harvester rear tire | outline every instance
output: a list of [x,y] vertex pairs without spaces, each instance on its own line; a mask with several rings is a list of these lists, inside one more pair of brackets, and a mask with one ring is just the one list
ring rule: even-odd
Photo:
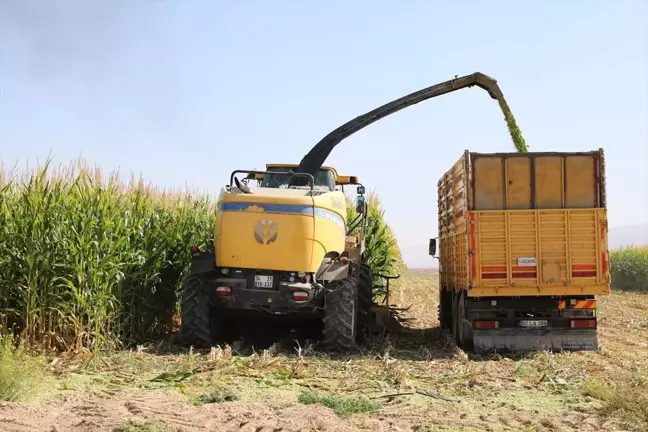
[[373,304],[373,276],[371,268],[367,265],[363,263],[360,267],[358,279],[358,311],[357,309],[359,331],[358,332],[359,336],[364,337],[369,337],[375,322],[375,317],[372,308]]
[[358,305],[357,284],[357,279],[352,277],[347,278],[329,283],[328,288],[332,290],[326,293],[325,300],[323,324],[323,331],[324,343],[327,349],[334,351],[348,351],[356,349],[356,333],[358,322],[357,309]]
[[219,327],[211,313],[212,312],[206,287],[202,279],[199,275],[190,274],[184,282],[181,297],[181,333],[180,338],[183,345],[199,348],[208,348],[212,346],[213,339]]

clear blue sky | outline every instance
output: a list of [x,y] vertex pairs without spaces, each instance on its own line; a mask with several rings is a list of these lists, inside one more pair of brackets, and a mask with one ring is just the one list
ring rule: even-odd
[[[498,79],[532,151],[574,151],[606,148],[610,226],[630,225],[648,221],[648,3],[642,0],[578,1],[319,1],[63,1],[0,0],[0,156],[6,165],[44,160],[51,151],[56,162],[66,162],[82,154],[92,163],[142,174],[146,180],[163,186],[194,187],[216,193],[235,168],[260,168],[267,162],[297,162],[324,135],[347,120],[395,98],[454,76],[480,71]],[[436,180],[467,150],[486,152],[513,150],[498,104],[476,87],[432,100],[396,114],[343,141],[327,161],[345,174],[357,174],[368,188],[376,188],[384,200],[388,218],[411,265],[427,265],[426,239],[437,234]]]

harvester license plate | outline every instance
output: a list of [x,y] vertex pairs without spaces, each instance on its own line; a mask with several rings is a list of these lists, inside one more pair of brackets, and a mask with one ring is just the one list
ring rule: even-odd
[[273,288],[273,276],[267,276],[263,275],[259,276],[260,275],[255,275],[255,287],[258,288],[269,289]]
[[521,327],[547,327],[548,325],[548,320],[522,320],[518,322]]

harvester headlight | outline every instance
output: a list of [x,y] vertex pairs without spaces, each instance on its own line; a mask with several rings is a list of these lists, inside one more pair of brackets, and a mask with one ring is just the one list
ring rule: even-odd
[[289,279],[290,282],[294,282],[295,281],[295,277],[294,276],[290,276]]
[[221,271],[222,274],[225,275],[229,274],[229,269],[227,268],[222,268]]
[[298,275],[299,278],[304,278],[306,275],[306,273],[304,272],[299,272]]

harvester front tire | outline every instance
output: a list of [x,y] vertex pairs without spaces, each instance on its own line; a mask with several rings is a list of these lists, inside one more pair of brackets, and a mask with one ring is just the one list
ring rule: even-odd
[[211,308],[207,291],[202,279],[199,275],[190,274],[185,280],[181,296],[181,340],[183,345],[190,346],[197,348],[208,348],[212,346],[214,336],[213,332],[218,330],[215,326],[214,318],[211,315]]
[[350,351],[356,349],[356,333],[358,317],[357,314],[358,298],[357,291],[357,280],[352,277],[348,277],[338,281],[333,281],[327,286],[331,291],[326,293],[324,310],[323,329],[324,344],[327,349],[334,351]]
[[368,337],[370,334],[375,322],[374,314],[372,309],[373,303],[373,276],[371,268],[365,264],[361,264],[358,279],[358,309],[357,313],[358,317],[359,332],[361,336]]

